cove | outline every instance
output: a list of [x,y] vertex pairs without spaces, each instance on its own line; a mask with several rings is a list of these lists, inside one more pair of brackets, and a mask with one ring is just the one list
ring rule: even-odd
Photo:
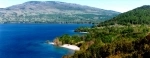
[[0,24],[0,58],[60,58],[64,55],[69,53],[73,53],[73,51],[65,48],[55,46],[48,44],[45,43],[46,40],[51,40],[51,41],[55,38],[64,34],[69,34],[71,35],[76,34],[73,30],[77,28],[77,27],[84,26],[93,26],[89,24]]

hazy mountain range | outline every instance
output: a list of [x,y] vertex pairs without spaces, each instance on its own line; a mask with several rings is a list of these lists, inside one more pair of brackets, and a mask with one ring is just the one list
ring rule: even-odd
[[54,1],[28,1],[30,2],[26,2],[22,4],[15,5],[5,8],[0,8],[0,23],[43,23],[41,22],[48,23],[57,22],[61,23],[72,22],[79,22],[79,23],[83,22],[87,22],[89,23],[94,22],[98,22],[107,20],[121,13],[114,11],[110,10],[106,10],[93,7],[86,6],[77,4],[69,3]]

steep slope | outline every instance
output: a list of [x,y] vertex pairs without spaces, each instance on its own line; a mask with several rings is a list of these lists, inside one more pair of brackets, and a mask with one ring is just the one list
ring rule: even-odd
[[45,22],[63,22],[61,23],[68,22],[91,22],[104,21],[113,17],[119,14],[119,12],[117,12],[109,10],[105,10],[92,7],[86,6],[75,4],[62,2],[54,1],[28,1],[30,2],[26,2],[22,4],[16,5],[10,6],[12,7],[2,8],[0,10],[0,23],[28,23]]
[[123,13],[109,20],[99,24],[98,26],[109,25],[120,24],[121,25],[134,24],[150,24],[150,5],[146,5],[142,6],[132,10],[125,13]]

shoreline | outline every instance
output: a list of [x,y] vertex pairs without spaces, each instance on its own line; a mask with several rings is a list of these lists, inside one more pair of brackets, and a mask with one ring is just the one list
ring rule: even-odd
[[78,32],[81,33],[85,33],[86,34],[90,32]]
[[[60,47],[67,48],[72,50],[76,50],[76,51],[80,50],[80,47],[76,46],[76,45],[64,44],[58,47]],[[55,43],[54,42],[50,42],[47,44],[55,45]]]

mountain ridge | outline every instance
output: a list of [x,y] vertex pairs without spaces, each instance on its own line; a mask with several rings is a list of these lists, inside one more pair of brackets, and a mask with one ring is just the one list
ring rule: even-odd
[[31,22],[32,20],[33,24],[35,22],[82,22],[80,21],[85,22],[90,22],[90,21],[94,22],[93,18],[97,19],[94,21],[102,21],[106,20],[115,16],[121,13],[118,12],[107,10],[97,8],[83,5],[76,4],[63,2],[55,1],[28,1],[30,2],[26,2],[21,4],[15,5],[5,8],[1,8],[0,11],[0,21],[1,23],[8,22],[16,22],[14,23],[23,22]]

